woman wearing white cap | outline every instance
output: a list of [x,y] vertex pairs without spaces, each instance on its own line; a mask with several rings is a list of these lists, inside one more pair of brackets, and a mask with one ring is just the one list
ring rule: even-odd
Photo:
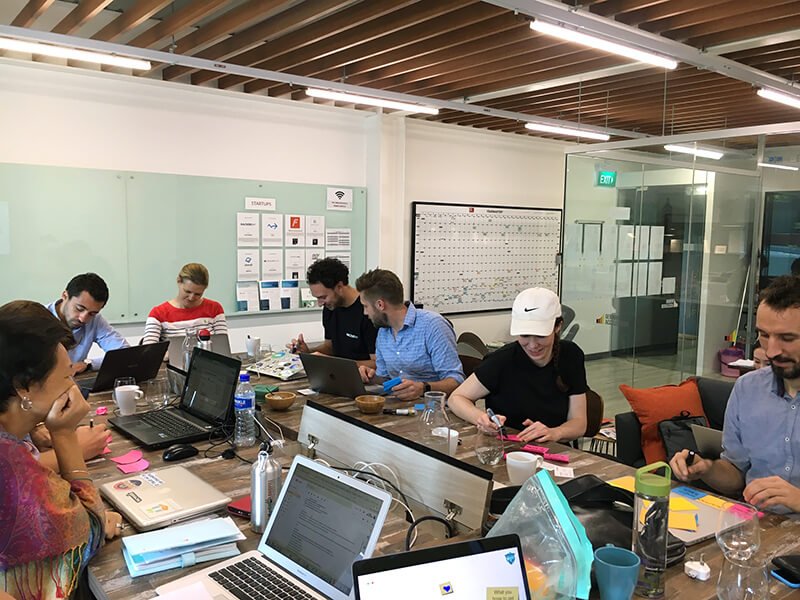
[[521,440],[544,442],[573,440],[585,434],[587,424],[586,411],[586,394],[587,388],[583,352],[575,343],[558,340],[562,321],[560,300],[556,294],[544,288],[530,288],[518,294],[513,304],[510,332],[517,340],[486,356],[474,373],[452,393],[447,405],[460,417],[485,429],[498,429],[486,413],[474,406],[478,399],[485,398],[486,406],[494,411],[504,425],[519,430]]

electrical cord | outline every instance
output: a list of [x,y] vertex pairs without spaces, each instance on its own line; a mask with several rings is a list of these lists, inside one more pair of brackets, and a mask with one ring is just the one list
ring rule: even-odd
[[456,534],[452,523],[441,517],[433,515],[425,515],[413,521],[408,529],[405,540],[405,549],[406,551],[410,550],[413,544],[412,537],[414,534],[417,527],[422,523],[426,521],[435,521],[444,524],[447,530],[445,538],[448,539]]
[[414,522],[413,514],[408,507],[410,504],[407,498],[400,488],[389,480],[373,472],[352,468],[331,466],[333,469],[350,473],[366,474],[370,476],[378,479],[389,485],[391,487],[399,494],[403,501],[402,505],[405,507],[407,512],[411,519],[409,522]]

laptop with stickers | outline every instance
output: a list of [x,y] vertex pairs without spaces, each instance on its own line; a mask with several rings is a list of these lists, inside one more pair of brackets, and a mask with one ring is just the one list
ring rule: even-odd
[[230,498],[183,467],[177,466],[153,471],[148,471],[131,475],[119,480],[106,483],[100,486],[100,493],[139,531],[148,531],[183,521],[204,514],[212,512],[225,506],[230,502]]

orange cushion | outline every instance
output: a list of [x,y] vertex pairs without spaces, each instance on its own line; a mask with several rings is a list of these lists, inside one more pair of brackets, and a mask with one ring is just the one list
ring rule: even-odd
[[668,385],[650,388],[633,388],[624,384],[618,387],[626,398],[636,415],[642,427],[642,433],[641,437],[643,453],[648,464],[655,462],[668,460],[658,428],[659,422],[679,416],[682,411],[687,411],[690,416],[705,416],[697,384],[694,379],[689,379],[678,385]]

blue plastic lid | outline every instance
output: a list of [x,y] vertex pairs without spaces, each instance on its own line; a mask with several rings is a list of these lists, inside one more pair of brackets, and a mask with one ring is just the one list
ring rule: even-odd
[[426,405],[422,403],[418,404],[415,404],[414,406],[415,410],[420,411],[424,411],[426,407]]
[[245,381],[249,382],[250,380],[250,375],[247,373],[241,373],[239,376],[239,381]]

